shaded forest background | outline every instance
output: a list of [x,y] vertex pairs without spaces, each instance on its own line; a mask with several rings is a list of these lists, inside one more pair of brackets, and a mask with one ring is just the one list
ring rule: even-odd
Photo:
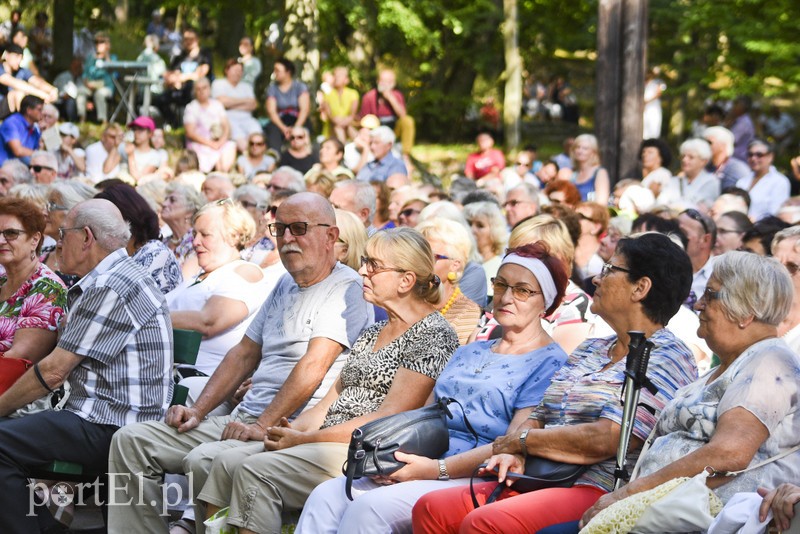
[[[565,75],[577,93],[585,126],[591,127],[594,113],[598,1],[524,0],[228,0],[160,1],[138,0],[32,0],[24,2],[23,22],[30,29],[36,10],[48,12],[54,33],[57,66],[67,68],[72,32],[84,28],[110,31],[119,58],[132,59],[138,54],[152,10],[158,9],[200,29],[204,45],[213,49],[217,58],[236,57],[239,37],[247,33],[255,38],[257,51],[266,68],[260,85],[266,85],[273,60],[283,54],[304,66],[300,77],[315,87],[322,69],[341,64],[351,67],[353,85],[363,93],[371,87],[377,67],[396,67],[421,139],[443,143],[467,139],[469,110],[490,97],[503,105],[508,41],[504,41],[503,33],[515,24],[523,72],[546,84],[553,76]],[[800,8],[798,0],[650,0],[649,7],[647,66],[660,66],[669,89],[665,95],[665,134],[672,139],[682,138],[708,99],[727,99],[744,93],[757,102],[791,108],[796,105],[800,82],[800,41],[796,41]],[[513,5],[518,18],[507,17]],[[4,8],[20,7],[20,2],[12,2]]]

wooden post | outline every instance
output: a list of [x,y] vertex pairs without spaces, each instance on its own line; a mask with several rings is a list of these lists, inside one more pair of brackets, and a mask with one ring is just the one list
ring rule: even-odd
[[53,7],[53,45],[54,57],[51,75],[55,75],[61,72],[69,69],[72,58],[73,48],[74,15],[75,5],[75,0],[55,0]]
[[608,170],[612,184],[632,174],[638,163],[638,151],[642,140],[643,124],[643,101],[646,53],[647,0],[600,0],[599,8],[598,41],[596,122],[595,129],[600,147],[601,162]]
[[608,171],[612,182],[616,181],[618,174],[617,154],[619,143],[619,123],[620,119],[619,104],[619,95],[621,83],[621,73],[620,62],[621,48],[622,0],[599,0],[597,47],[598,52],[596,77],[597,91],[595,118],[595,132],[598,138],[601,162]]
[[505,137],[505,146],[507,151],[515,151],[520,143],[520,121],[522,101],[522,64],[518,44],[518,7],[517,0],[504,0],[504,21],[502,27],[504,39],[505,61],[505,82],[503,112],[503,121]]

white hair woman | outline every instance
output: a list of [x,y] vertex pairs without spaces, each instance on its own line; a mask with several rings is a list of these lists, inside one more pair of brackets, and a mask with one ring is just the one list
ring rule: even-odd
[[693,206],[704,212],[710,208],[720,193],[720,184],[718,178],[704,170],[711,157],[711,148],[707,141],[698,138],[694,138],[683,142],[680,147],[679,152],[681,160],[681,174],[678,178],[681,202]]
[[161,219],[168,225],[172,235],[165,239],[165,243],[174,253],[181,267],[184,279],[194,278],[199,269],[192,245],[194,235],[191,222],[196,212],[205,205],[206,199],[195,187],[179,182],[172,182],[167,186],[166,195],[161,210]]
[[467,204],[464,208],[464,215],[472,231],[487,279],[487,286],[491,285],[490,279],[495,276],[502,260],[502,255],[508,240],[508,227],[500,207],[494,202],[483,201]]

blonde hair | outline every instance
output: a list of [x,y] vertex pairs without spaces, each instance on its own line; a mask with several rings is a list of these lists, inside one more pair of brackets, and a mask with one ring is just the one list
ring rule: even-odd
[[460,261],[462,272],[469,258],[472,246],[472,237],[470,233],[462,224],[445,218],[436,217],[418,224],[416,228],[428,241],[434,240],[443,244],[447,250],[447,254],[454,260]]
[[356,215],[351,212],[340,209],[335,209],[336,221],[336,225],[339,229],[339,238],[347,247],[347,252],[343,263],[355,270],[358,271],[360,267],[360,258],[364,254],[368,236],[363,223]]
[[515,226],[509,238],[509,248],[516,248],[531,243],[541,241],[546,244],[551,254],[561,260],[565,267],[568,277],[571,276],[575,252],[575,248],[565,224],[551,215],[542,214],[526,220]]
[[197,211],[192,219],[192,226],[202,216],[214,210],[221,210],[221,215],[220,222],[223,229],[226,234],[226,242],[240,251],[243,250],[255,235],[256,229],[256,224],[249,212],[240,205],[229,199],[224,199],[219,201],[207,204]]
[[574,157],[575,149],[579,143],[586,143],[593,152],[593,157],[586,163],[591,166],[600,165],[599,150],[599,145],[596,136],[589,134],[581,134],[576,137],[570,150],[570,157],[573,163],[573,169],[577,168]]
[[376,257],[391,263],[399,269],[412,272],[416,275],[416,284],[413,291],[417,297],[431,304],[437,304],[441,297],[440,282],[434,273],[435,262],[430,245],[420,232],[414,229],[403,227],[399,227],[377,232],[367,241],[366,248],[367,256]]

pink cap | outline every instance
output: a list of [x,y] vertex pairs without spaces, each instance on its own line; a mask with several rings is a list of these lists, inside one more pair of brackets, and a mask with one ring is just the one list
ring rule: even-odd
[[151,132],[155,130],[155,124],[152,118],[145,116],[139,116],[134,120],[127,125],[129,127],[138,127],[147,129],[151,131]]

